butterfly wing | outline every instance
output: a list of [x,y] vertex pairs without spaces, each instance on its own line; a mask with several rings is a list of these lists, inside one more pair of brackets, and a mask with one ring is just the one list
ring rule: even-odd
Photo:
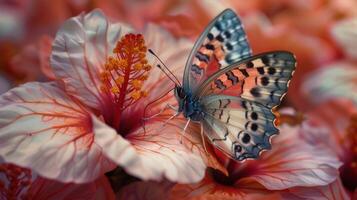
[[288,84],[292,76],[295,69],[296,61],[294,56],[292,53],[284,51],[263,53],[241,61],[217,72],[204,82],[198,90],[195,98],[201,98],[212,95],[227,95],[239,97],[243,99],[258,103],[269,108],[279,105],[288,88]]
[[215,18],[207,27],[196,42],[187,61],[184,73],[183,86],[186,92],[194,93],[200,84],[204,82],[209,76],[218,71],[218,70],[247,57],[251,56],[251,50],[247,41],[246,36],[241,23],[234,11],[227,9]]
[[262,150],[271,148],[270,137],[278,132],[274,125],[275,117],[271,109],[280,104],[282,98],[286,92],[296,64],[295,57],[290,52],[271,52],[269,53],[261,54],[244,60],[219,71],[206,80],[199,89],[196,98],[200,99],[205,115],[203,122],[205,133],[215,146],[233,158],[240,161],[249,158],[257,158]]
[[204,101],[205,108],[204,109],[205,117],[203,123],[204,130],[211,143],[232,158],[241,161],[250,158],[257,158],[262,150],[271,149],[270,137],[278,133],[278,131],[274,125],[275,117],[271,111],[271,110],[257,103],[237,97],[218,95],[206,98]]

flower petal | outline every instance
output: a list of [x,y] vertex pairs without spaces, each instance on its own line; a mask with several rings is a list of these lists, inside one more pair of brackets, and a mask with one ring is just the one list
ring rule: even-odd
[[7,162],[30,168],[42,176],[47,178],[54,179],[65,182],[72,182],[79,183],[92,181],[102,174],[114,168],[114,164],[104,157],[100,148],[94,141],[90,114],[79,105],[74,102],[60,89],[56,83],[29,83],[11,90],[0,97],[0,147],[1,157]]
[[234,200],[259,200],[280,199],[280,193],[271,191],[265,189],[260,185],[256,183],[254,184],[250,184],[247,186],[237,187],[225,185],[215,182],[215,180],[207,174],[203,180],[199,183],[195,184],[179,184],[175,185],[171,191],[171,199],[174,200],[186,199],[195,200],[213,200],[217,199]]
[[109,54],[110,55],[118,39],[124,34],[129,32],[129,28],[121,24],[111,24],[100,10],[94,10],[86,15],[82,14],[66,21],[56,35],[52,48],[51,63],[55,75],[65,83],[66,92],[78,98],[84,104],[97,109],[100,110],[104,100],[100,95],[100,83],[99,74]]
[[343,49],[346,55],[350,57],[350,58],[357,59],[357,55],[356,51],[357,47],[357,18],[355,17],[356,18],[351,18],[343,20],[335,24],[331,30],[332,30],[332,34],[337,42]]
[[[143,117],[147,117],[156,114],[167,104],[176,105],[177,101],[173,95],[173,91],[169,92],[175,86],[169,78],[158,68],[154,67],[150,72],[149,79],[145,81],[142,89],[148,92],[148,96],[146,98],[142,98],[139,102],[129,107],[122,116],[122,121],[127,127],[131,127],[131,124],[140,124]],[[182,80],[182,76],[186,60],[192,48],[193,44],[191,41],[184,39],[175,39],[170,33],[156,25],[152,24],[148,24],[145,28],[144,33],[144,37],[148,48],[152,49],[172,72],[176,75],[179,80]],[[154,66],[158,63],[158,59],[149,56],[149,62]],[[154,101],[156,102],[147,109],[145,114],[144,111],[145,106]],[[170,93],[159,101],[156,101],[160,97],[168,92]]]
[[349,99],[357,103],[357,86],[356,82],[357,70],[357,64],[351,62],[343,61],[341,62],[333,63],[324,67],[309,75],[305,81],[302,88],[304,92],[314,103],[319,104],[325,101],[333,99]]
[[120,166],[124,168],[126,172],[144,180],[153,180],[160,181],[164,178],[181,183],[187,183],[196,182],[202,179],[206,167],[200,155],[202,153],[197,151],[197,141],[191,141],[190,134],[188,129],[183,144],[180,143],[180,138],[184,124],[182,121],[169,122],[165,127],[162,127],[164,119],[155,123],[152,122],[146,125],[146,132],[140,127],[125,137],[126,141],[119,135],[117,135],[115,130],[110,128],[100,121],[94,121],[95,133],[95,141],[102,147],[105,154]]
[[316,200],[350,200],[349,194],[347,192],[342,184],[341,180],[339,178],[333,182],[326,186],[316,187],[298,187],[289,189],[288,192],[284,193],[283,194],[284,199],[289,200],[303,200],[307,199]]
[[342,165],[336,158],[335,154],[322,145],[313,145],[309,144],[299,137],[299,128],[284,125],[280,127],[280,134],[273,142],[273,150],[266,152],[262,156],[260,160],[256,161],[248,161],[244,164],[247,168],[251,168],[250,173],[246,175],[247,177],[239,180],[237,184],[240,185],[245,185],[245,182],[254,180],[265,186],[268,190],[280,190],[297,186],[317,186],[326,185],[335,180],[338,175],[338,168]]

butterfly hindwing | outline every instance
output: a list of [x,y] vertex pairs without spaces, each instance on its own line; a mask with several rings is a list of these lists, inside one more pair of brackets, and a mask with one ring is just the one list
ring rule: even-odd
[[242,99],[237,97],[216,95],[218,96],[214,96],[206,97],[201,101],[205,104],[204,108],[205,118],[203,122],[204,131],[214,146],[215,146],[234,159],[241,161],[250,158],[257,158],[262,150],[270,149],[271,147],[270,140],[271,136],[277,134],[278,132],[274,125],[275,117],[271,111],[271,110],[257,103]]
[[207,27],[195,44],[187,61],[185,70],[183,83],[185,91],[188,91],[194,93],[198,86],[206,80],[211,75],[220,69],[228,66],[233,63],[245,58],[251,56],[251,50],[247,41],[245,32],[239,19],[235,13],[228,8],[215,18]]
[[289,82],[295,69],[296,61],[294,55],[288,52],[279,51],[277,52],[273,52],[261,54],[241,61],[219,71],[203,83],[197,94],[198,98],[211,95],[229,95],[239,97],[243,99],[258,103],[269,108],[276,106],[280,103],[281,99],[287,90]]

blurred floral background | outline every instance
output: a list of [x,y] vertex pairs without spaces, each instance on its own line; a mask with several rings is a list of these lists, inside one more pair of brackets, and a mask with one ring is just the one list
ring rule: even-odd
[[[0,137],[0,199],[352,199],[357,197],[357,1],[353,0],[224,0],[216,1],[210,0],[81,0],[1,0],[0,5]],[[72,71],[65,71],[72,55],[84,54],[92,67],[98,63],[108,63],[107,57],[94,59],[89,56],[92,51],[103,46],[120,49],[119,41],[129,29],[142,34],[146,45],[142,44],[143,52],[148,48],[154,49],[160,58],[181,78],[185,62],[195,40],[213,18],[226,8],[230,8],[237,12],[241,19],[254,54],[272,50],[288,50],[296,55],[298,65],[286,96],[277,111],[280,135],[273,139],[273,149],[265,154],[258,160],[239,163],[230,160],[210,146],[205,153],[197,126],[190,127],[191,134],[180,144],[181,130],[185,123],[182,119],[175,119],[161,136],[154,132],[167,115],[148,125],[149,137],[140,133],[143,106],[157,97],[158,88],[166,84],[162,80],[163,74],[149,65],[144,57],[140,57],[144,67],[137,70],[141,77],[132,83],[133,92],[128,95],[121,114],[108,114],[112,104],[101,106],[89,98],[101,96],[87,87],[102,87],[94,85],[77,85],[76,78]],[[91,40],[92,34],[102,35],[102,23],[106,34],[120,35],[105,40],[104,44]],[[84,33],[88,39],[88,54],[76,48],[76,40],[80,41]],[[61,112],[75,117],[71,122],[62,118],[52,122]],[[47,98],[54,105],[27,105]],[[169,97],[154,108],[153,113],[173,98]],[[82,134],[70,134],[70,139],[58,136],[68,131]],[[31,119],[19,120],[19,116],[35,114]],[[112,120],[118,119],[121,125],[112,129]],[[98,24],[96,28],[85,24],[92,20]],[[77,16],[76,20],[63,25],[69,18]],[[72,148],[62,148],[69,140]],[[63,129],[62,124],[71,124],[78,129],[69,126]],[[67,61],[61,50],[69,54]],[[26,132],[30,123],[35,128],[29,128],[31,133]],[[70,154],[73,158],[64,158],[63,154]],[[61,42],[68,41],[68,46],[63,47]],[[80,65],[81,61],[76,57],[74,62]],[[32,133],[37,136],[32,139],[27,139]],[[114,23],[120,23],[118,30]],[[102,53],[92,53],[98,57]]]

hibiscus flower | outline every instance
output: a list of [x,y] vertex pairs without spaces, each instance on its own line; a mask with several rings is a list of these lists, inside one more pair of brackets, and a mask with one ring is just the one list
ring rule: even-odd
[[219,171],[209,168],[204,179],[200,183],[192,184],[177,184],[165,182],[158,183],[152,182],[135,182],[123,188],[117,195],[117,199],[144,199],[150,197],[159,199],[165,197],[169,199],[284,199],[320,199],[324,197],[327,199],[348,199],[348,195],[338,179],[338,169],[341,164],[333,152],[322,145],[317,145],[306,142],[301,132],[305,130],[305,122],[301,122],[294,112],[285,110],[283,115],[279,116],[280,130],[280,135],[273,139],[273,150],[263,153],[261,159],[257,160],[249,160],[243,163],[239,163],[228,159],[218,151],[214,154],[219,158],[226,168],[228,172],[228,176],[223,174]]
[[[300,132],[303,139],[311,145],[323,146],[323,148],[327,149],[339,159],[343,164],[339,170],[340,171],[338,179],[328,186],[337,191],[333,195],[327,199],[348,199],[352,192],[356,189],[357,183],[355,178],[357,174],[357,159],[355,147],[357,143],[356,136],[356,108],[351,101],[344,99],[336,100],[329,100],[331,101],[322,102],[303,117],[306,119]],[[320,190],[313,189],[310,188],[312,194],[317,192]],[[294,191],[303,196],[300,191]]]
[[299,134],[300,126],[293,126],[283,125],[279,127],[280,131],[280,135],[273,139],[273,150],[263,153],[261,160],[250,160],[243,163],[238,163],[231,161],[225,163],[230,176],[225,176],[221,173],[215,170],[208,170],[205,179],[201,182],[197,184],[185,185],[176,185],[173,190],[173,195],[177,197],[190,197],[193,199],[275,199],[283,197],[290,194],[289,190],[297,187],[304,187],[309,188],[323,186],[333,182],[338,174],[337,170],[341,164],[331,152],[321,146],[314,146],[309,144],[302,139]]
[[[148,121],[144,132],[141,121],[145,106],[159,97],[170,89],[172,84],[161,72],[158,68],[152,68],[156,61],[146,56],[147,47],[153,49],[173,72],[177,74],[181,73],[192,43],[184,39],[177,40],[164,30],[154,25],[148,25],[140,35],[126,24],[111,24],[100,10],[94,10],[86,15],[82,14],[66,21],[58,32],[53,43],[50,65],[56,80],[44,83],[32,82],[13,89],[0,96],[0,147],[1,157],[7,162],[31,169],[43,177],[60,181],[79,183],[90,182],[118,166],[128,173],[144,180],[157,180],[166,179],[183,183],[196,182],[202,179],[206,165],[221,169],[218,161],[205,155],[199,134],[186,134],[181,145],[180,139],[185,121],[181,119],[168,123],[163,130],[162,125],[169,115],[163,115]],[[175,100],[171,92],[164,98],[155,102],[145,114],[149,116],[159,112],[166,104]]]
[[318,105],[329,100],[340,99],[349,99],[357,103],[357,98],[356,94],[357,86],[356,82],[357,70],[357,56],[356,52],[357,48],[357,31],[357,18],[351,18],[335,24],[331,30],[331,33],[337,44],[341,47],[341,51],[344,53],[341,59],[324,66],[305,77],[304,83],[302,89],[302,93],[311,102]]

